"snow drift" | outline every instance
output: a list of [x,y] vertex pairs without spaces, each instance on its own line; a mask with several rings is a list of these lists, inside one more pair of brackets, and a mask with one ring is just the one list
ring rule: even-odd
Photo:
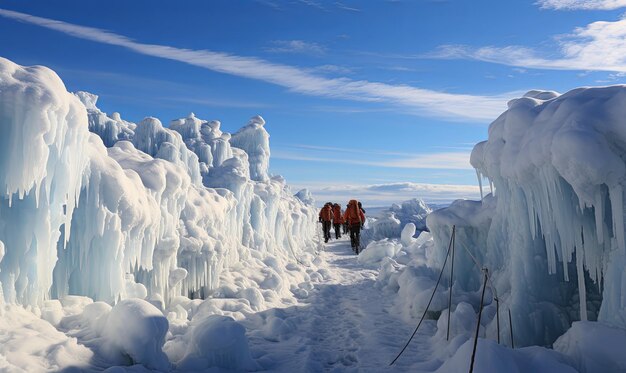
[[362,233],[362,242],[365,244],[386,238],[400,238],[401,232],[407,224],[412,223],[416,228],[418,232],[426,230],[426,218],[433,210],[421,199],[414,198],[410,200],[405,201],[400,204],[394,204],[388,209],[382,212],[379,217],[373,218],[368,217],[366,229]]

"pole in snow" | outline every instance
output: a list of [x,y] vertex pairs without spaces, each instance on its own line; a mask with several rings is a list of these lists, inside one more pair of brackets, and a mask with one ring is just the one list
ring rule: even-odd
[[499,300],[496,296],[494,299],[496,303],[496,310],[497,328],[497,341],[499,345],[500,343],[500,330],[499,311]]
[[516,348],[514,346],[513,328],[512,325],[511,311],[509,308],[508,313],[510,328],[511,346],[512,349]]
[[484,276],[483,288],[481,298],[480,306],[478,316],[477,325],[476,329],[472,355],[471,358],[471,362],[469,372],[473,373],[476,351],[481,319],[484,299],[485,292],[488,275],[488,271],[487,268],[483,268],[485,273]]
[[455,225],[453,225],[452,233],[451,238],[452,246],[451,269],[450,281],[449,298],[448,306],[447,329],[447,335],[446,340],[449,340],[450,332],[450,322],[452,309],[451,308],[452,295],[453,283],[454,263],[455,249]]

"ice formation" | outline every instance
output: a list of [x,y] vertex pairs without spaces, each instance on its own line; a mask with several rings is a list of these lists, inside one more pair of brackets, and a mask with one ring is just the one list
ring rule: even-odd
[[[2,249],[0,276],[3,298],[7,302],[41,307],[46,299],[82,295],[113,304],[121,299],[136,297],[145,298],[162,309],[178,296],[203,297],[219,290],[221,277],[230,275],[226,269],[235,268],[245,262],[263,272],[259,280],[285,277],[285,264],[314,249],[315,210],[292,195],[283,178],[269,175],[269,139],[262,118],[256,117],[233,137],[221,131],[219,122],[201,120],[194,115],[174,121],[166,129],[157,118],[147,118],[137,124],[122,120],[117,112],[110,116],[96,108],[97,96],[84,92],[69,94],[56,74],[45,67],[22,67],[0,58],[0,186],[0,242]],[[282,296],[265,293],[267,299]],[[275,263],[270,268],[263,261]]]
[[[433,212],[427,220],[442,262],[453,224],[457,226],[457,243],[471,251],[478,261],[492,272],[493,284],[502,300],[511,308],[520,344],[550,344],[576,320],[596,319],[622,328],[626,327],[626,278],[623,269],[626,264],[626,251],[624,221],[624,186],[626,182],[626,127],[623,119],[626,114],[626,86],[613,86],[598,88],[580,88],[561,95],[554,92],[530,91],[523,97],[509,102],[509,109],[490,125],[488,141],[477,144],[472,152],[471,163],[476,169],[480,180],[485,176],[495,188],[494,197],[488,196],[481,202],[458,202],[446,209]],[[480,271],[472,268],[470,257],[459,260],[457,285],[476,290],[480,285]]]
[[89,131],[97,134],[102,140],[107,147],[113,146],[118,141],[131,139],[134,135],[136,124],[122,120],[120,114],[116,112],[109,117],[96,107],[98,96],[84,91],[74,93],[86,107],[88,114],[88,119]]
[[367,244],[373,241],[380,240],[387,238],[399,238],[404,227],[408,224],[413,224],[419,232],[426,230],[426,217],[432,212],[431,208],[422,200],[417,198],[405,201],[400,204],[394,204],[388,209],[382,212],[379,217],[373,218],[368,217],[368,223],[365,230],[362,233],[362,242]]

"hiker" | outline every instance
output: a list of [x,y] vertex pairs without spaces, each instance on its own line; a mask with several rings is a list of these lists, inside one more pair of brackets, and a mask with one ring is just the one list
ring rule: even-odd
[[320,211],[319,216],[319,220],[322,224],[322,227],[324,235],[324,242],[327,243],[330,238],[330,231],[332,216],[332,204],[329,202],[324,205]]
[[341,237],[341,228],[344,222],[340,205],[336,203],[333,206],[333,223],[335,234],[336,239],[342,238]]
[[350,228],[350,232],[351,244],[357,255],[359,254],[360,238],[360,231],[363,227],[365,220],[365,216],[362,209],[360,209],[356,200],[350,200],[347,208],[344,214],[344,218],[348,223]]
[[[348,222],[344,217],[343,222],[344,222],[343,227],[343,232],[344,234],[348,234],[349,232],[349,224]],[[349,206],[347,203],[346,208],[346,210]]]
[[358,206],[360,210],[363,214],[365,214],[365,210],[363,209],[362,204],[361,202],[358,202]]

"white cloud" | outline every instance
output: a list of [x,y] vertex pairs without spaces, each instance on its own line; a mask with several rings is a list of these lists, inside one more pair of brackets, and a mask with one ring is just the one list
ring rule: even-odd
[[319,2],[311,0],[299,0],[300,3],[306,5],[310,7],[316,8],[323,11],[326,11],[326,8]]
[[571,34],[559,36],[555,38],[558,49],[557,57],[543,57],[539,52],[531,48],[519,46],[470,48],[466,46],[452,45],[443,46],[427,57],[450,59],[457,58],[464,58],[526,68],[562,70],[576,70],[626,72],[626,17],[615,22],[600,21],[575,29]]
[[253,57],[244,57],[221,52],[205,50],[192,50],[161,45],[140,43],[126,37],[105,30],[77,25],[8,10],[0,9],[0,15],[5,17],[61,32],[74,37],[110,45],[120,46],[140,54],[182,62],[217,72],[258,80],[284,87],[291,91],[310,95],[370,102],[378,102],[402,106],[407,113],[443,117],[458,120],[482,121],[495,119],[506,107],[506,102],[518,94],[486,95],[456,94],[441,92],[404,85],[393,85],[362,80],[352,80],[344,77],[338,78],[327,78],[315,75],[303,69],[287,65],[279,64]]
[[[328,201],[341,202],[354,198],[362,201],[366,208],[387,206],[414,198],[422,198],[428,203],[434,203],[438,204],[449,203],[457,199],[469,199],[480,200],[479,186],[473,185],[433,184],[406,182],[382,184],[357,184],[337,182],[330,185],[326,183],[308,183],[299,187],[310,189],[317,203],[323,204]],[[298,190],[298,186],[294,185],[294,190]],[[484,190],[488,193],[488,188]]]
[[626,7],[626,0],[540,0],[535,3],[544,9],[567,10],[612,10]]
[[275,2],[267,0],[255,0],[255,2],[269,7],[274,9],[275,10],[281,10],[281,8],[279,4]]
[[335,2],[335,6],[340,9],[349,11],[354,12],[361,12],[361,10],[357,8],[350,6],[340,2]]
[[[367,151],[352,149],[338,149],[330,147],[312,147],[302,146],[301,149],[295,151],[278,148],[272,151],[272,159],[279,159],[303,161],[329,163],[336,163],[377,167],[411,169],[436,169],[469,170],[473,169],[469,163],[470,151],[443,152],[433,153],[422,153],[418,154],[385,152]],[[351,156],[348,154],[361,154],[358,156]]]
[[158,97],[154,99],[156,100],[183,103],[189,103],[212,107],[234,108],[249,109],[266,109],[272,106],[270,105],[259,102],[253,102],[222,98],[206,97],[193,97],[179,96],[177,97]]
[[272,42],[273,46],[265,49],[266,51],[276,53],[293,53],[297,54],[322,55],[326,53],[326,48],[319,44],[312,42],[308,42],[301,40],[276,40]]
[[334,74],[345,74],[343,75],[351,74],[353,73],[352,69],[351,69],[347,67],[330,64],[326,64],[324,65],[317,66],[314,68],[310,69],[311,71],[316,72]]

